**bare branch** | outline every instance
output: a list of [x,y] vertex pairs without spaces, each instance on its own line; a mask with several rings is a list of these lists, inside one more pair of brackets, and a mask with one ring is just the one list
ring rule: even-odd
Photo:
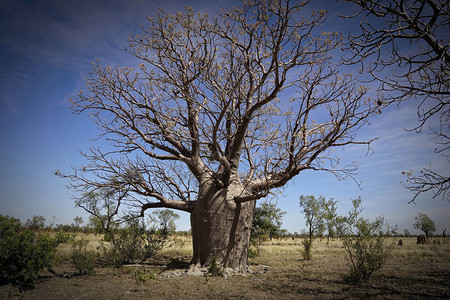
[[142,215],[148,208],[166,207],[192,212],[200,202],[205,203],[220,195],[225,195],[238,203],[266,197],[272,189],[280,188],[303,170],[320,170],[334,173],[339,179],[352,178],[356,171],[356,163],[345,167],[331,152],[334,148],[371,142],[356,140],[356,133],[380,108],[373,100],[365,98],[366,89],[357,85],[353,76],[339,72],[332,52],[342,46],[342,37],[335,32],[325,32],[320,27],[326,19],[326,11],[315,11],[309,19],[302,15],[305,2],[299,3],[286,0],[268,1],[248,1],[210,20],[206,14],[195,14],[191,8],[173,15],[161,11],[131,38],[128,52],[141,62],[136,68],[94,66],[93,71],[86,79],[87,89],[71,100],[75,113],[87,112],[101,131],[101,138],[111,143],[115,151],[92,149],[90,154],[84,154],[90,164],[62,177],[69,178],[74,189],[82,193],[109,188],[128,194],[122,203],[136,215]]
[[[419,132],[429,124],[433,124],[436,120],[440,121],[440,132],[430,127],[435,137],[438,147],[443,146],[435,151],[445,157],[449,156],[448,126],[441,126],[445,123],[448,125],[450,96],[450,56],[449,47],[450,43],[448,32],[450,24],[449,2],[444,0],[399,1],[400,0],[385,1],[377,0],[373,1],[351,0],[362,8],[360,12],[351,18],[361,17],[360,27],[361,35],[350,36],[347,49],[353,54],[344,60],[348,64],[362,63],[362,72],[366,71],[371,75],[371,79],[380,82],[379,92],[384,92],[380,101],[384,105],[404,101],[412,97],[422,99],[417,109],[418,125],[408,130]],[[447,194],[449,175],[438,174],[430,169],[425,169],[417,175],[408,174],[409,189],[415,192],[414,200],[421,192],[425,192],[435,188],[435,195],[442,195],[448,198]]]

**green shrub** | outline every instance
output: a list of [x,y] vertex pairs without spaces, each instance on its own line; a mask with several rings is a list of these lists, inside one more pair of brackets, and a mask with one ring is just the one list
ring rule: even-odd
[[345,277],[345,281],[351,283],[356,283],[368,281],[372,274],[383,266],[388,256],[390,249],[386,244],[386,238],[380,232],[384,223],[382,218],[377,218],[373,223],[366,219],[359,219],[356,223],[356,236],[344,236],[342,239],[347,255],[351,263],[350,273]]
[[80,240],[73,240],[71,244],[71,253],[70,258],[72,263],[80,275],[86,275],[93,274],[94,272],[95,261],[96,253],[93,251],[87,251],[86,249],[89,241],[82,239]]
[[166,238],[159,232],[146,230],[144,228],[140,227],[138,223],[133,221],[125,228],[116,229],[109,232],[108,239],[110,243],[110,247],[106,247],[103,243],[99,248],[103,251],[108,259],[112,262],[114,266],[118,268],[127,263],[142,262],[155,255],[158,251],[162,249],[166,242]]
[[248,257],[251,258],[255,258],[259,256],[260,254],[260,249],[258,247],[257,241],[254,239],[250,239],[250,246],[248,252]]
[[223,270],[216,261],[216,257],[213,257],[209,265],[207,273],[207,276],[220,276],[223,274]]
[[74,239],[76,237],[76,233],[72,234],[65,232],[59,231],[54,235],[54,239],[58,244],[63,243],[67,243]]
[[142,269],[144,270],[137,270],[133,273],[133,277],[136,281],[144,283],[149,280],[157,279],[154,273],[147,269]]
[[375,221],[371,222],[367,219],[361,218],[360,214],[362,211],[360,198],[352,201],[353,207],[347,216],[343,217],[337,217],[335,220],[336,227],[341,239],[347,256],[350,262],[350,269],[349,273],[344,279],[346,282],[355,284],[368,281],[374,272],[381,268],[384,264],[392,247],[387,245],[387,239],[382,233],[384,222],[384,217],[378,217]]
[[167,240],[167,236],[160,232],[158,232],[151,230],[152,231],[147,231],[142,235],[141,236],[142,240],[140,257],[141,261],[145,261],[147,259],[152,257],[166,245]]
[[46,234],[37,234],[33,231],[27,228],[22,228],[19,220],[8,216],[4,216],[0,215],[0,282],[7,283],[16,283],[25,286],[31,285],[38,278],[38,274],[44,267],[49,267],[53,264],[58,242]]

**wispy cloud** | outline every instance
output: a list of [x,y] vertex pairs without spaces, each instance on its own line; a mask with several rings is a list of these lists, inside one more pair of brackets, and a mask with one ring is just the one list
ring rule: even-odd
[[[57,67],[73,67],[80,64],[84,65],[97,58],[108,61],[115,61],[120,63],[124,56],[123,50],[127,45],[127,39],[140,24],[145,24],[147,15],[153,16],[160,7],[170,11],[184,9],[185,1],[141,1],[137,0],[123,1],[116,0],[84,1],[68,1],[48,0],[39,2],[8,1],[1,7],[5,13],[2,21],[0,21],[2,37],[0,44],[2,48],[8,49],[13,53],[29,59],[34,63]],[[194,5],[201,7],[201,3],[206,1],[195,1]],[[203,6],[208,8],[217,7],[217,4]]]
[[91,2],[68,1],[49,1],[42,3],[19,1],[9,7],[10,11],[2,22],[4,38],[1,45],[15,55],[23,58],[34,65],[60,68],[67,67],[73,67],[80,63],[86,63],[90,55],[115,52],[114,46],[116,38],[121,38],[123,27],[115,20],[120,17],[120,11],[108,15],[108,4],[102,7],[90,5]]
[[[363,139],[378,138],[371,146],[374,151],[372,155],[371,159],[361,159],[361,167],[371,168],[377,165],[381,166],[385,169],[389,169],[392,166],[401,166],[410,165],[410,169],[422,168],[440,157],[433,153],[435,145],[433,140],[431,140],[425,129],[423,133],[409,132],[405,131],[405,128],[412,128],[418,124],[416,112],[417,107],[415,101],[403,103],[399,109],[392,107],[385,111],[379,116],[372,121],[372,125],[365,128],[358,133]],[[360,148],[356,147],[350,147],[345,151],[354,156]]]
[[1,105],[7,108],[5,111],[9,111],[7,112],[17,114],[18,112],[17,108],[14,106],[14,102],[4,97],[0,91],[0,101]]

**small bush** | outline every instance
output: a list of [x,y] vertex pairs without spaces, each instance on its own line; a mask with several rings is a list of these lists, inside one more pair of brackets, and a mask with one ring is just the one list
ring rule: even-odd
[[125,228],[127,229],[122,229],[111,231],[109,237],[111,245],[111,248],[108,254],[113,263],[117,267],[121,267],[123,264],[133,262],[140,258],[138,252],[140,240],[140,235],[139,231],[133,228]]
[[312,249],[312,239],[304,239],[302,242],[304,249],[302,253],[304,259],[307,260],[311,260],[312,258],[311,247]]
[[137,262],[135,261],[142,262],[155,255],[158,251],[162,249],[166,242],[166,238],[156,231],[149,231],[139,226],[138,222],[130,222],[126,228],[116,229],[109,232],[108,237],[110,243],[110,247],[106,247],[103,243],[100,247],[111,261],[115,267],[121,267],[123,264]]
[[94,273],[95,259],[96,255],[94,251],[87,251],[86,249],[89,242],[84,239],[79,240],[73,240],[71,244],[71,252],[70,259],[72,263],[78,272],[79,275],[89,275]]
[[356,224],[357,234],[355,237],[344,237],[343,239],[345,247],[352,263],[350,272],[346,279],[347,282],[352,282],[357,283],[366,281],[370,278],[372,274],[383,266],[387,258],[391,248],[386,245],[386,238],[380,232],[384,223],[383,218],[377,218],[373,223],[366,219],[359,219]]
[[72,234],[65,232],[59,231],[55,234],[54,238],[57,243],[67,243],[74,239],[76,236],[76,234]]
[[0,282],[5,283],[16,283],[22,286],[31,286],[34,281],[38,278],[38,274],[43,268],[52,266],[58,243],[57,241],[46,234],[37,234],[33,231],[27,228],[22,228],[19,220],[8,216],[4,216],[0,215]]
[[[350,263],[350,269],[349,273],[344,279],[345,282],[356,284],[368,281],[374,272],[380,269],[384,264],[392,247],[386,246],[386,238],[382,233],[382,228],[384,224],[384,220],[381,216],[372,222],[366,219],[357,217],[357,214],[354,218],[343,218],[342,220],[347,223],[342,228],[347,228],[347,234],[343,235],[342,238],[343,245]],[[355,233],[353,233],[351,229],[354,225],[355,229]]]
[[207,276],[221,276],[223,273],[223,269],[217,264],[216,259],[217,258],[213,257],[209,265],[207,273]]
[[139,256],[141,261],[142,262],[152,257],[166,245],[167,238],[168,237],[163,234],[162,233],[151,230],[152,231],[147,231],[142,235],[141,236],[142,241],[141,248]]
[[260,250],[257,245],[255,240],[250,239],[250,246],[248,252],[248,257],[251,258],[255,258],[259,256],[260,254]]
[[144,270],[137,270],[133,273],[133,277],[136,281],[144,283],[149,280],[157,279],[154,273],[147,269],[142,269]]

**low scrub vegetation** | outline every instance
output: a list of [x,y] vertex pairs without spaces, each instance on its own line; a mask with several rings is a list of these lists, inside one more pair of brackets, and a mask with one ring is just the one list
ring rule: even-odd
[[28,228],[23,228],[21,222],[17,219],[10,217],[0,215],[0,283],[11,283],[18,284],[22,287],[30,286],[38,277],[40,271],[47,267],[52,266],[57,248],[58,244],[58,240],[49,236],[48,234],[39,234]]
[[163,248],[167,240],[167,235],[153,229],[148,230],[141,224],[137,220],[129,221],[127,228],[120,228],[110,231],[108,237],[109,243],[102,242],[100,248],[105,255],[115,267],[120,267],[127,263],[133,263],[137,262],[141,263],[146,260],[154,256],[157,252]]
[[156,277],[154,273],[147,269],[143,269],[141,270],[135,270],[133,273],[133,278],[138,282],[144,283],[148,281],[148,280],[152,280],[156,279]]
[[79,275],[89,275],[94,273],[95,261],[97,254],[93,251],[89,251],[86,249],[89,242],[83,238],[78,240],[73,240],[71,244],[71,252],[70,259],[73,265],[77,270]]
[[391,248],[387,244],[386,238],[382,234],[376,235],[380,230],[383,223],[382,218],[379,218],[373,222],[363,219],[358,220],[355,226],[356,228],[356,234],[343,236],[342,239],[343,245],[350,262],[350,272],[345,278],[346,281],[352,283],[357,283],[369,280],[373,273],[383,267],[385,263]]
[[[352,298],[370,298],[367,293],[354,294],[351,290],[366,287],[369,280],[371,287],[382,285],[373,293],[391,298],[385,291],[395,291],[396,295],[421,296],[450,296],[444,285],[450,259],[448,246],[436,239],[425,245],[416,245],[416,237],[403,237],[400,244],[395,231],[382,231],[386,225],[382,217],[370,221],[361,217],[361,199],[353,200],[353,208],[346,216],[333,215],[332,223],[323,222],[325,205],[320,205],[315,213],[317,219],[310,222],[310,231],[302,234],[287,235],[280,230],[281,220],[274,227],[263,222],[257,227],[265,238],[258,240],[255,256],[250,259],[250,270],[259,275],[245,277],[249,279],[223,281],[227,274],[213,259],[203,278],[193,279],[184,278],[187,272],[173,269],[187,268],[192,254],[192,242],[188,232],[176,233],[170,222],[160,222],[157,215],[147,226],[137,219],[131,220],[124,226],[115,226],[103,236],[73,232],[62,232],[54,230],[44,230],[38,225],[33,231],[30,224],[25,227],[16,219],[0,215],[0,284],[11,283],[20,289],[7,292],[9,296],[36,298],[47,298],[49,294],[36,294],[27,288],[36,283],[43,286],[54,277],[48,274],[69,278],[79,275],[85,286],[95,287],[107,275],[111,285],[110,289],[118,292],[107,297],[133,293],[141,288],[130,288],[125,291],[117,290],[137,283],[155,297],[166,298],[178,290],[170,289],[170,275],[164,276],[165,272],[175,272],[185,284],[179,289],[188,293],[191,289],[202,290],[203,286],[195,285],[203,280],[208,287],[205,298],[219,298],[224,295],[223,291],[234,294],[230,286],[244,284],[243,289],[252,290],[249,298],[266,297],[266,292],[272,297],[304,297],[302,290],[317,290],[324,299],[328,297],[323,291],[329,291],[329,295],[343,293]],[[411,278],[419,265],[427,272],[438,278],[437,292],[429,293],[418,280]],[[426,294],[406,292],[402,287],[405,280],[425,291]],[[391,282],[382,280],[383,276],[398,278],[398,286],[392,286]],[[267,229],[272,227],[278,230],[271,240]],[[49,271],[44,282],[39,280],[39,274],[46,274],[46,267]],[[0,298],[5,298],[5,294],[0,286]],[[62,290],[57,295],[71,297]],[[259,281],[264,293],[258,294]],[[146,295],[132,295],[144,299]],[[152,290],[154,285],[163,290]],[[323,203],[337,204],[331,200]],[[328,230],[328,234],[323,234],[323,230]],[[67,286],[73,285],[67,280]]]
[[358,283],[368,281],[374,272],[380,269],[385,263],[392,246],[387,245],[387,237],[383,234],[384,218],[379,217],[373,222],[360,216],[362,210],[360,197],[352,201],[353,207],[347,216],[337,217],[335,221],[337,230],[341,238],[345,252],[350,263],[350,269],[349,274],[345,277],[345,281],[352,283]]
[[[386,237],[386,245],[394,245],[393,249],[382,267],[371,275],[369,284],[351,284],[343,279],[349,275],[350,263],[341,240],[336,238],[330,240],[317,238],[310,249],[314,254],[311,260],[302,260],[303,240],[309,238],[278,238],[262,243],[260,256],[250,259],[250,269],[257,273],[247,276],[230,276],[226,279],[220,275],[221,268],[207,270],[210,274],[203,276],[188,276],[180,275],[173,277],[164,276],[169,273],[187,274],[181,269],[187,267],[192,254],[191,241],[188,237],[182,237],[187,249],[180,255],[175,254],[172,248],[166,247],[151,259],[142,264],[126,265],[119,269],[104,264],[105,260],[101,260],[101,264],[96,263],[93,274],[70,279],[63,279],[41,272],[46,277],[35,281],[35,289],[23,291],[17,295],[27,299],[44,299],[51,298],[72,299],[78,297],[82,285],[84,298],[120,299],[124,297],[134,299],[220,299],[224,298],[257,299],[332,299],[339,298],[362,299],[374,298],[395,299],[445,299],[449,297],[448,281],[450,244],[440,244],[416,245],[416,237],[401,238],[403,242],[401,247],[397,244],[398,238]],[[70,272],[74,268],[70,259],[71,243],[58,247],[55,257],[60,259],[54,267],[57,273]],[[87,250],[95,248],[101,240],[99,236],[79,234],[76,238],[88,240]],[[14,296],[17,292],[12,285],[2,285],[0,289],[0,299],[7,299],[9,293]]]

